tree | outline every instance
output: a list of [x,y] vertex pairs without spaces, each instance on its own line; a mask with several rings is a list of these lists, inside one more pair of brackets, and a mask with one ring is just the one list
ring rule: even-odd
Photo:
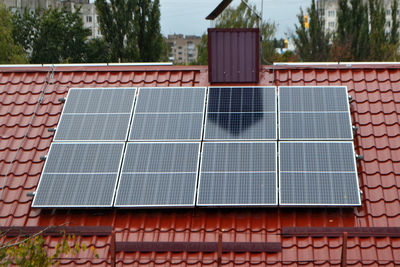
[[99,15],[100,29],[110,49],[110,61],[117,61],[127,62],[138,61],[159,61],[165,52],[166,47],[161,34],[160,19],[159,0],[113,0],[109,1],[105,0],[96,0],[95,5]]
[[26,7],[22,13],[18,12],[14,13],[13,18],[13,37],[15,42],[21,45],[27,54],[31,54],[33,49],[33,42],[38,36],[38,32],[40,20],[40,10],[31,11],[28,9]]
[[385,60],[386,56],[385,53],[388,49],[385,36],[385,22],[386,24],[385,15],[385,11],[381,0],[369,0],[369,6],[370,28],[369,40],[370,48],[369,59],[373,61]]
[[393,3],[391,7],[391,16],[392,20],[390,36],[390,44],[395,45],[397,45],[399,41],[399,36],[398,32],[399,28],[399,21],[397,16],[398,4],[398,0],[393,0]]
[[107,44],[103,38],[93,38],[87,42],[87,46],[86,61],[88,63],[110,62],[109,47],[107,45]]
[[3,4],[0,4],[0,64],[16,64],[27,63],[26,55],[23,50],[22,46],[14,42],[13,35],[12,36],[13,29],[12,16],[9,10],[7,10]]
[[[26,267],[31,267],[38,266],[42,267],[58,265],[59,263],[59,257],[63,254],[68,254],[77,255],[80,251],[84,251],[87,249],[86,245],[76,241],[74,236],[66,236],[64,232],[59,243],[55,247],[53,253],[49,255],[45,248],[45,242],[42,235],[43,231],[19,241],[13,240],[10,242],[0,245],[0,266],[5,266],[14,265]],[[92,246],[92,251],[98,259],[98,255]],[[73,242],[74,245],[70,246],[69,242]],[[17,237],[21,239],[21,236]]]
[[140,59],[138,60],[145,62],[159,61],[165,49],[164,39],[161,34],[161,29],[159,21],[161,16],[159,7],[160,5],[159,0],[154,0],[154,2],[147,0],[137,0],[137,5],[135,15],[136,20],[137,18],[137,23],[135,23],[135,30],[137,34],[137,42],[139,53]]
[[334,59],[338,61],[361,61],[366,59],[369,54],[369,33],[368,8],[362,2],[362,0],[350,0],[350,6],[348,0],[339,0],[339,9],[337,13],[337,26],[336,35],[333,42],[332,54]]
[[304,21],[305,15],[302,9],[300,9],[300,13],[298,16],[298,20],[299,24],[295,26],[296,36],[293,36],[297,54],[302,61],[328,61],[330,57],[330,47],[329,43],[330,39],[330,34],[325,32],[324,25],[324,21],[319,14],[315,4],[315,0],[312,0],[311,7],[306,9],[309,16],[308,28],[306,25],[307,22]]
[[84,28],[82,19],[79,15],[79,9],[73,13],[66,10],[51,9],[43,11],[40,17],[40,21],[37,30],[33,30],[37,32],[37,36],[33,41],[31,63],[79,63],[85,61],[86,43],[87,38],[90,34],[90,30]]
[[207,34],[203,34],[199,45],[197,45],[197,53],[198,51],[197,59],[195,63],[195,64],[200,65],[208,65],[208,38]]
[[[250,6],[249,4],[241,2],[241,4],[235,8],[229,8],[225,9],[222,13],[217,19],[215,28],[251,28],[260,27],[260,34],[262,38],[262,62],[267,63],[272,62],[275,56],[275,52],[273,38],[274,34],[276,30],[276,25],[273,23],[264,21],[260,22],[258,17],[253,10],[256,10],[255,6]],[[197,48],[198,52],[197,60],[196,64],[203,65],[208,65],[208,38],[207,34],[203,34],[202,39],[200,43]]]

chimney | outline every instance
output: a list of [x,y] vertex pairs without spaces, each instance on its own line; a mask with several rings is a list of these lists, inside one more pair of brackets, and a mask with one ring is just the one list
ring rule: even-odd
[[259,79],[260,51],[260,43],[259,28],[239,28],[226,29],[220,28],[208,28],[208,61],[209,79],[210,83],[258,83]]

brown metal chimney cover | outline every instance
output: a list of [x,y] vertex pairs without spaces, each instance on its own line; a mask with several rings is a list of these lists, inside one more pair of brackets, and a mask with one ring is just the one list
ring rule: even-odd
[[208,28],[208,59],[209,79],[210,83],[258,83],[259,79],[259,70],[260,60],[259,53],[260,47],[259,28],[235,28],[231,29],[215,28]]

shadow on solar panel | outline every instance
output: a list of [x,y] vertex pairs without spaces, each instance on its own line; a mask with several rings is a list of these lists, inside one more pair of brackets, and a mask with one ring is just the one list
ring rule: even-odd
[[[234,135],[238,135],[245,130],[263,118],[263,113],[253,113],[256,112],[263,112],[263,90],[232,90],[232,88],[213,88],[216,90],[210,90],[209,96],[208,119],[212,122],[229,131]],[[230,113],[237,113],[233,115]]]

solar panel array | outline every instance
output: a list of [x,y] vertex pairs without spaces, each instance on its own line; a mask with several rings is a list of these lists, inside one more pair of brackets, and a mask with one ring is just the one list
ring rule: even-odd
[[345,87],[278,87],[279,96],[275,87],[208,87],[203,87],[139,88],[136,95],[136,88],[110,88],[70,89],[56,134],[47,159],[32,207],[174,207],[217,206],[359,206],[360,200],[347,91]]

